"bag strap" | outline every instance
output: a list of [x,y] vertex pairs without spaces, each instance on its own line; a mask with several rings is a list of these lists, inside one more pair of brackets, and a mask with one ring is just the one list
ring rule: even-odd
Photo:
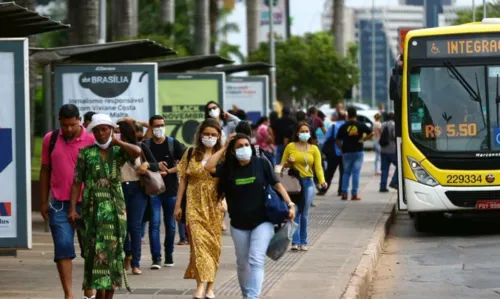
[[50,137],[49,150],[49,173],[51,172],[52,168],[52,164],[51,155],[55,147],[59,135],[60,129],[57,129],[53,130]]
[[169,151],[175,161],[175,154],[174,139],[172,137],[168,136],[167,138],[167,142]]

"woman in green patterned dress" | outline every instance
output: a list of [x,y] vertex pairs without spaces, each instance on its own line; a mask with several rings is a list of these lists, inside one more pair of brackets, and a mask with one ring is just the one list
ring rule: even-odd
[[[122,286],[124,280],[126,288],[130,291],[124,267],[124,255],[123,246],[127,231],[125,205],[120,179],[120,169],[125,162],[134,160],[142,154],[140,147],[126,143],[115,138],[113,132],[116,126],[106,114],[95,114],[87,130],[94,132],[96,145],[84,148],[80,151],[76,165],[74,183],[71,192],[71,205],[68,218],[71,223],[81,229],[84,240],[84,256],[85,260],[83,288],[97,290],[95,299],[106,299],[113,298],[114,290]],[[83,196],[82,221],[77,221],[81,218],[76,212],[76,204],[81,191],[81,182],[84,182]]]

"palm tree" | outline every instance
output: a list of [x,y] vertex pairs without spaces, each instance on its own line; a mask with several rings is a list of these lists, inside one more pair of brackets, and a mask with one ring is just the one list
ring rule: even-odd
[[[30,126],[31,154],[33,155],[34,151],[34,147],[35,143],[33,141],[35,129],[35,102],[36,80],[36,61],[30,57],[29,66],[29,72],[30,94]],[[16,3],[21,6],[26,8],[31,11],[36,11],[36,0],[17,0]],[[29,37],[29,47],[36,47],[36,40],[35,36]]]
[[210,45],[209,38],[210,40],[209,29],[209,0],[196,0],[195,19],[195,55],[204,55],[209,54],[210,49]]
[[68,14],[68,21],[71,26],[69,41],[73,45],[84,44],[97,43],[99,26],[98,20],[99,4],[99,0],[87,0],[83,1],[79,0],[67,0]]
[[343,32],[344,24],[343,26],[344,20],[344,0],[334,0],[333,15],[332,28],[332,32],[334,36],[334,46],[336,50],[340,55],[344,55]]
[[246,12],[247,18],[247,50],[249,54],[257,50],[259,46],[258,38],[259,22],[259,5],[260,1],[250,0],[246,1],[247,8]]
[[160,0],[160,17],[162,22],[166,24],[174,24],[175,20],[175,0]]
[[138,0],[112,0],[112,9],[113,15],[112,26],[113,40],[120,40],[126,38],[133,38],[137,36],[138,32]]
[[213,54],[216,52],[216,46],[218,38],[217,33],[218,35],[218,27],[219,13],[218,0],[209,0],[209,12],[210,34],[210,53]]

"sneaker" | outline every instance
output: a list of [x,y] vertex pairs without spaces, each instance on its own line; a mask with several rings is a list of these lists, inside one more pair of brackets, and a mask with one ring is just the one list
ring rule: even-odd
[[390,191],[386,188],[384,189],[380,189],[379,192],[382,193],[386,193]]
[[348,199],[348,195],[346,194],[342,194],[341,199],[342,200],[347,200]]
[[167,256],[164,264],[165,267],[173,267],[174,265],[173,257],[174,256],[171,255]]
[[396,184],[390,184],[389,187],[394,189],[398,190],[398,185]]
[[178,245],[182,245],[180,246],[185,245],[189,245],[189,242],[186,240],[181,240],[176,244]]
[[357,195],[353,195],[351,198],[351,200],[356,201],[362,200],[361,199],[361,197]]
[[150,268],[150,269],[154,270],[158,270],[162,268],[161,266],[161,262],[155,261],[154,260]]

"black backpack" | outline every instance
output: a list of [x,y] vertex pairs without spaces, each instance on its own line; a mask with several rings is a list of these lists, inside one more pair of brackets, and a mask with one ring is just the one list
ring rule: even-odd
[[382,132],[380,137],[379,142],[380,146],[384,147],[389,145],[391,140],[391,138],[388,126],[386,122],[383,126]]

